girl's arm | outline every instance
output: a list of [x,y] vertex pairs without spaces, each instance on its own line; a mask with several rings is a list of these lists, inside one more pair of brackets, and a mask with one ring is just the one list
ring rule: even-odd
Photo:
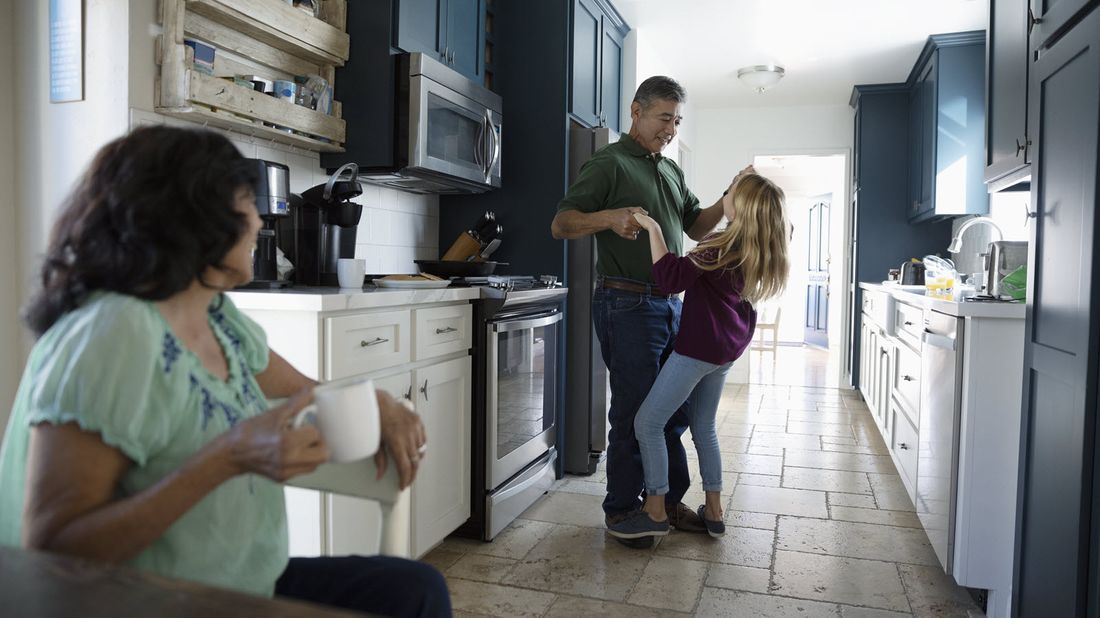
[[665,242],[662,229],[659,223],[647,215],[640,213],[634,213],[634,217],[638,222],[648,233],[651,252],[651,257],[652,263],[656,264],[663,256],[670,253]]

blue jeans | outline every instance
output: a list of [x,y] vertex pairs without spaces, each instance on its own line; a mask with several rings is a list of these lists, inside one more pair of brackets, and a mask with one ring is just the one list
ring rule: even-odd
[[722,491],[721,459],[715,420],[725,378],[732,362],[721,365],[712,364],[673,352],[666,362],[638,412],[635,421],[635,432],[641,448],[646,492],[650,495],[664,495],[669,493],[668,465],[664,429],[669,419],[680,410],[688,415],[692,437],[698,454],[703,491]]
[[[656,379],[662,364],[669,355],[678,329],[682,305],[679,299],[645,295],[605,288],[596,288],[592,304],[593,322],[601,347],[602,357],[609,370],[611,393],[607,458],[607,493],[602,507],[607,515],[621,514],[640,508],[644,477],[639,445],[635,436],[634,421],[639,407]],[[690,483],[686,452],[680,438],[689,425],[686,414],[675,412],[663,430],[668,459],[669,491],[665,501],[672,506],[680,502]]]

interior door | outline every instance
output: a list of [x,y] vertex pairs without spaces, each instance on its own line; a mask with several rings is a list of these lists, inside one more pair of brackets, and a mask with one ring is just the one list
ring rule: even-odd
[[805,326],[804,341],[809,344],[822,347],[828,347],[829,274],[830,255],[829,244],[831,194],[818,197],[810,208],[808,226],[809,234]]

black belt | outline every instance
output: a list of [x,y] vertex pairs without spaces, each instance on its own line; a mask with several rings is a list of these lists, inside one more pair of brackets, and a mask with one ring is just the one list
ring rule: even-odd
[[613,289],[643,295],[651,296],[670,300],[678,295],[668,295],[661,293],[660,289],[654,284],[650,284],[618,279],[601,278],[597,279],[596,288],[602,288]]

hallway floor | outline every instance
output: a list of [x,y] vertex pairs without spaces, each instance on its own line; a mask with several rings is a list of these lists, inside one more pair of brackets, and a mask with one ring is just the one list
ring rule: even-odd
[[[605,533],[601,507],[605,476],[602,470],[589,477],[568,476],[491,543],[450,538],[424,558],[446,574],[457,616],[666,616],[671,615],[800,617],[981,616],[967,594],[943,574],[866,406],[854,391],[780,385],[727,385],[718,416],[725,478],[727,534],[721,540],[674,530],[652,550],[627,549]],[[693,444],[684,434],[695,485],[683,501],[693,508],[702,503]]]

